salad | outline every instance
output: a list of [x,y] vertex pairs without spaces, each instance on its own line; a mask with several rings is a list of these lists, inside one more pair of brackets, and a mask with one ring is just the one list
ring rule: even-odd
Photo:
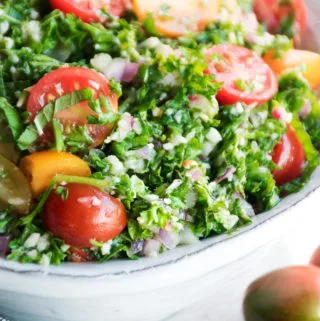
[[320,106],[314,90],[320,85],[320,56],[316,53],[295,49],[299,47],[306,25],[305,7],[302,0],[279,1],[275,0],[187,0],[94,0],[6,0],[0,6],[0,254],[8,259],[24,263],[59,264],[66,261],[79,262],[97,261],[102,262],[115,258],[153,257],[184,244],[193,244],[205,238],[224,233],[230,233],[252,222],[255,216],[276,206],[282,198],[303,188],[318,165],[320,141]]

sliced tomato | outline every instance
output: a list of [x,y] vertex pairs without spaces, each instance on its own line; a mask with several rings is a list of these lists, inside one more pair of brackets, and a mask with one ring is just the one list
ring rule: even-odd
[[217,82],[223,83],[222,87],[218,93],[217,98],[223,104],[234,104],[240,102],[250,105],[253,104],[262,104],[270,100],[276,94],[278,87],[278,82],[276,77],[270,67],[258,56],[247,48],[227,44],[213,46],[205,51],[208,63],[208,72],[214,75]]
[[296,40],[299,41],[302,32],[305,30],[307,21],[306,7],[305,6],[304,0],[289,0],[285,1],[281,0],[254,0],[254,10],[258,18],[261,22],[265,23],[267,27],[270,32],[276,33],[282,21],[287,18],[291,15],[294,15],[294,31]]
[[303,174],[303,170],[305,162],[305,154],[304,149],[302,144],[298,138],[295,131],[292,126],[288,125],[286,134],[283,137],[281,141],[275,148],[272,155],[273,162],[279,167],[272,173],[276,181],[278,186],[280,186],[293,180],[299,178]]
[[50,0],[51,5],[54,9],[58,9],[66,13],[71,13],[77,16],[85,22],[102,22],[106,19],[100,13],[102,9],[104,9],[111,14],[115,16],[121,16],[125,12],[126,8],[126,1],[124,0],[70,0]]
[[127,219],[125,207],[120,200],[94,187],[83,184],[69,184],[64,187],[67,189],[67,197],[64,198],[55,191],[52,191],[46,203],[44,211],[44,222],[47,229],[54,235],[62,239],[69,245],[82,249],[91,247],[91,241],[106,242],[118,236],[127,225]]
[[151,14],[157,31],[157,32],[168,37],[179,37],[191,32],[196,32],[204,29],[209,22],[217,18],[219,10],[220,0],[177,0],[173,1],[157,0],[132,0],[133,9],[139,20],[145,20]]
[[[59,97],[84,88],[91,88],[94,92],[96,96],[100,93],[108,97],[113,110],[118,111],[118,97],[110,91],[109,81],[102,75],[93,70],[81,67],[64,67],[53,71],[44,76],[31,90],[27,102],[27,110],[30,114],[31,121],[33,120],[40,110],[51,101],[55,100]],[[75,126],[87,124],[87,117],[90,115],[95,115],[94,111],[89,107],[87,102],[85,101],[56,113],[55,118],[65,125]],[[101,144],[105,138],[109,135],[112,129],[112,125],[105,126],[101,125],[87,125],[95,146]],[[41,142],[46,143],[52,141],[52,131],[49,126],[45,131],[45,133],[41,138]]]

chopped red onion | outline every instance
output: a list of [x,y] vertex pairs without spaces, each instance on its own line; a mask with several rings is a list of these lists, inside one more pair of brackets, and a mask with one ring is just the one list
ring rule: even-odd
[[199,240],[194,234],[188,226],[180,233],[180,240],[179,244],[188,245],[190,245],[195,244],[199,242]]
[[255,216],[255,212],[253,206],[243,198],[241,194],[237,192],[238,193],[234,193],[234,198],[239,199],[241,203],[242,206],[246,212],[246,213],[249,217],[253,217]]
[[290,123],[292,119],[292,114],[286,111],[283,107],[279,106],[280,107],[277,107],[272,110],[272,114],[274,118],[281,121],[286,124]]
[[253,217],[255,216],[255,212],[253,206],[248,202],[242,198],[241,200],[240,198],[240,201],[242,205],[246,212],[246,213],[249,217]]
[[228,167],[223,175],[220,176],[215,179],[215,182],[218,184],[226,179],[231,179],[236,170],[235,169],[234,167]]
[[189,175],[192,181],[196,181],[200,180],[203,176],[203,175],[202,171],[198,168],[196,168],[192,169],[189,173]]
[[152,159],[154,155],[153,145],[150,144],[136,151],[138,155],[142,158],[146,160],[152,160]]
[[302,120],[306,119],[310,113],[312,109],[312,106],[309,100],[307,100],[304,105],[300,111],[299,116]]
[[128,62],[125,67],[124,72],[122,76],[122,77],[121,81],[129,83],[133,81],[133,80],[137,74],[139,70],[140,64],[136,63],[134,63]]
[[142,254],[145,256],[150,257],[154,257],[158,256],[158,255],[160,251],[161,246],[161,242],[157,240],[151,239],[150,239],[144,242],[144,244]]
[[9,237],[7,236],[0,236],[0,257],[4,257],[6,254],[8,250],[9,241]]
[[173,249],[176,248],[180,241],[180,238],[178,234],[173,232],[162,229],[160,229],[159,234],[160,235],[158,235],[161,242],[165,247],[169,249]]
[[122,77],[123,77],[124,73],[127,63],[127,61],[121,58],[115,58],[109,63],[106,71],[105,72],[105,76],[109,79],[114,79],[118,81],[121,81]]
[[112,78],[118,80],[116,81],[128,82],[126,83],[133,81],[139,70],[140,64],[138,63],[132,63],[129,61],[125,59],[121,58],[115,58],[109,63],[104,73],[107,78],[112,79]]
[[185,210],[181,212],[179,216],[180,219],[185,221],[188,222],[192,223],[194,222],[194,218],[191,216],[187,210]]
[[144,241],[142,240],[137,240],[139,241],[134,241],[131,246],[130,251],[133,254],[137,254],[142,252],[144,247]]

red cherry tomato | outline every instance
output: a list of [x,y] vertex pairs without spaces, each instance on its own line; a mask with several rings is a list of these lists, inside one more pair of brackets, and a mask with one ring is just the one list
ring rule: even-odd
[[126,210],[121,201],[94,187],[83,184],[67,184],[68,195],[66,199],[56,193],[56,190],[52,191],[46,203],[44,211],[44,222],[47,229],[54,235],[60,238],[73,247],[77,247],[82,249],[91,247],[91,240],[95,240],[101,242],[106,242],[114,238],[120,234],[126,226],[127,222]]
[[[118,99],[116,95],[110,91],[109,81],[100,74],[93,70],[81,67],[63,67],[46,74],[31,90],[27,102],[27,110],[30,114],[31,121],[33,120],[40,110],[51,101],[59,97],[84,88],[90,88],[95,92],[96,96],[100,93],[108,97],[114,111],[118,111]],[[79,103],[79,104],[63,110],[56,114],[55,118],[65,125],[83,125],[87,123],[87,117],[95,114],[86,101]],[[112,129],[112,125],[105,126],[101,125],[88,125],[89,132],[94,141],[95,146],[100,145],[110,133]],[[41,137],[41,141],[46,143],[52,141],[52,131],[47,128],[43,137]]]
[[208,72],[214,75],[217,82],[222,82],[223,85],[217,96],[218,100],[223,104],[233,104],[240,102],[247,104],[263,104],[272,98],[277,91],[278,85],[277,79],[270,67],[258,56],[251,51],[243,47],[227,44],[216,45],[205,51],[205,54],[208,60]]
[[254,10],[257,16],[258,20],[266,24],[267,27],[270,32],[276,33],[283,19],[284,19],[291,15],[294,15],[295,22],[294,23],[294,31],[296,40],[299,40],[302,32],[305,30],[307,22],[307,17],[306,8],[304,0],[292,0],[288,1],[278,0],[254,0]]
[[54,9],[58,9],[66,13],[71,13],[77,16],[85,22],[97,22],[101,21],[101,15],[99,15],[99,10],[104,9],[114,16],[121,16],[126,9],[126,0],[77,0],[79,1],[71,0],[50,0],[51,5]]
[[293,128],[289,125],[286,133],[283,137],[281,141],[275,148],[272,155],[272,158],[274,162],[279,168],[274,171],[273,174],[278,186],[280,186],[297,178],[302,175],[305,161],[305,154],[303,146],[299,140]]

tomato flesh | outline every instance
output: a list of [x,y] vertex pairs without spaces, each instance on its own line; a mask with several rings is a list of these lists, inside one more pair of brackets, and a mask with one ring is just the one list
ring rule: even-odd
[[293,14],[295,19],[294,26],[294,30],[296,41],[300,42],[301,33],[306,29],[307,19],[306,8],[304,0],[292,0],[288,1],[278,0],[254,0],[254,10],[257,16],[258,20],[266,24],[267,27],[270,32],[276,33],[283,19],[284,19]]
[[[222,87],[218,93],[217,98],[221,103],[226,105],[233,104],[240,102],[248,105],[255,104],[262,104],[268,101],[274,96],[277,91],[278,87],[277,79],[270,67],[258,56],[251,51],[243,47],[227,44],[216,45],[205,51],[208,63],[208,72],[214,75],[217,82],[223,83]],[[240,83],[243,87],[240,88]]]
[[303,174],[303,170],[305,162],[305,154],[303,146],[299,140],[293,128],[289,125],[286,133],[283,137],[281,141],[274,149],[272,156],[273,161],[279,168],[274,171],[273,174],[278,186],[280,186],[293,180],[299,177]]
[[105,9],[114,16],[121,16],[126,9],[126,0],[80,0],[76,1],[72,0],[50,0],[51,5],[54,9],[58,9],[66,13],[71,13],[77,16],[85,22],[97,22],[101,21],[102,17],[99,13],[100,9]]
[[69,250],[70,254],[68,258],[68,260],[74,263],[83,263],[90,262],[92,259],[89,254],[84,250],[86,249],[82,249],[75,247],[71,247]]
[[[92,88],[96,97],[100,94],[108,97],[113,110],[115,113],[118,109],[118,98],[110,89],[109,82],[105,77],[93,70],[81,67],[63,67],[46,74],[31,90],[27,102],[27,110],[30,114],[31,122],[41,110],[45,106],[50,102],[62,96],[84,88]],[[95,114],[86,101],[84,101],[75,106],[72,106],[57,113],[54,117],[64,125],[78,126],[87,124],[87,117]],[[103,125],[87,125],[90,135],[94,142],[94,146],[100,145],[112,130],[112,125],[105,126]],[[53,141],[52,129],[49,127],[45,129],[44,134],[41,138],[41,143],[46,144]]]
[[47,229],[54,235],[60,238],[70,245],[82,249],[91,247],[91,240],[95,240],[101,242],[106,242],[113,239],[121,233],[126,226],[127,222],[126,210],[121,201],[94,187],[83,184],[68,184],[66,187],[68,191],[68,195],[66,199],[56,193],[56,190],[52,191],[46,203],[44,211],[44,222]]
[[139,20],[143,21],[151,14],[155,25],[156,31],[162,35],[174,38],[188,34],[191,32],[198,32],[204,29],[210,22],[215,20],[218,16],[219,10],[220,0],[176,0],[172,1],[156,0],[132,0],[132,7]]

